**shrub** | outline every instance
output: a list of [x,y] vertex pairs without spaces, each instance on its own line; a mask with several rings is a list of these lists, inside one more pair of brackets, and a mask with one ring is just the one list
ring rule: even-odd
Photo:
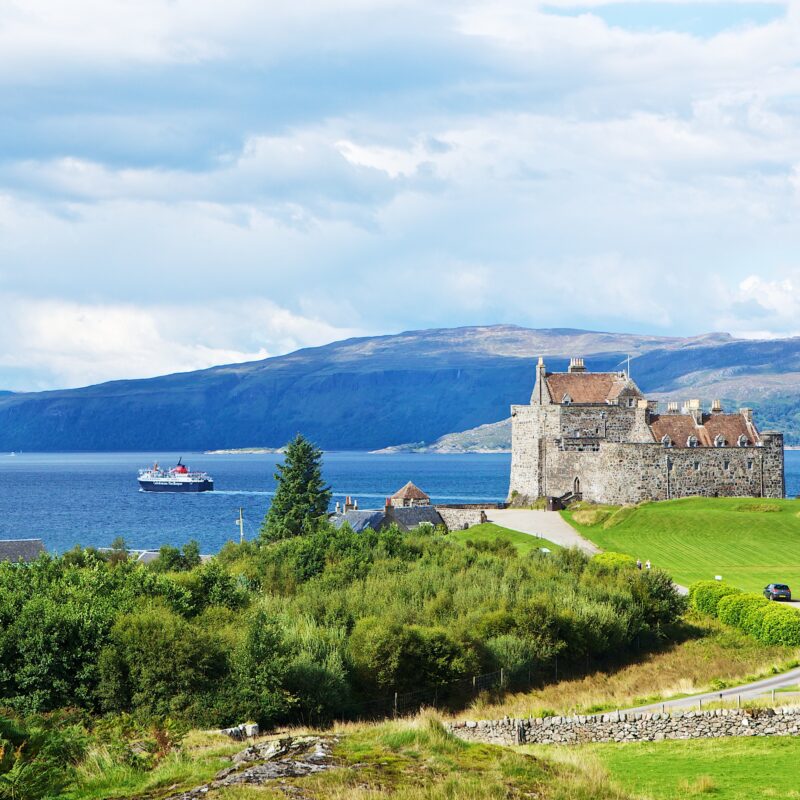
[[720,600],[717,607],[717,617],[724,623],[736,627],[741,627],[745,614],[755,607],[760,607],[767,603],[766,599],[762,596],[755,594],[745,593],[727,595]]
[[701,581],[694,584],[690,587],[690,602],[692,607],[699,612],[712,616],[717,616],[717,607],[722,598],[734,594],[741,593],[741,590],[729,584],[717,581]]
[[767,600],[762,603],[753,603],[742,612],[739,628],[745,632],[759,639],[763,638],[762,637],[764,616],[772,610]]
[[606,551],[594,556],[591,561],[591,565],[602,572],[603,570],[614,571],[620,569],[634,568],[636,565],[636,559],[629,555],[610,551]]
[[800,646],[800,614],[792,609],[784,607],[777,607],[770,605],[768,610],[764,615],[762,623],[761,638],[765,643],[789,646]]

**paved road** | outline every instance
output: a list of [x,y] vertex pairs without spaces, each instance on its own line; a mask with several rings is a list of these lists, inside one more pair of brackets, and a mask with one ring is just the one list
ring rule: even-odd
[[562,518],[558,512],[518,509],[506,509],[502,510],[486,510],[488,521],[509,529],[544,538],[564,547],[576,547],[591,555],[599,553],[600,549],[584,538]]
[[730,700],[740,696],[743,700],[771,694],[771,691],[800,684],[800,667],[787,672],[760,680],[755,682],[734,687],[719,691],[714,691],[683,698],[661,702],[625,710],[638,712],[649,711],[660,711],[663,707],[667,710],[689,709],[698,707],[701,701],[711,703],[726,699]]

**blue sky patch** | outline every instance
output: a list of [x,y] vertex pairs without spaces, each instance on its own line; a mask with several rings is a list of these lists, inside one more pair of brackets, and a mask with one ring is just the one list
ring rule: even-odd
[[544,7],[548,13],[566,16],[575,16],[590,13],[604,20],[608,25],[638,32],[653,31],[674,31],[708,38],[731,28],[766,24],[784,16],[786,11],[785,5],[778,3],[694,2],[685,3],[661,2],[642,2],[638,3],[611,3],[600,6],[588,6],[577,4],[571,7]]

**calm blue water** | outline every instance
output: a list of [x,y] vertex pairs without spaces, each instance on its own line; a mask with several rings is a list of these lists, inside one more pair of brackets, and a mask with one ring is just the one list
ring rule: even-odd
[[[180,545],[193,538],[199,541],[202,552],[215,552],[229,539],[238,540],[238,507],[244,508],[245,536],[253,539],[268,507],[275,487],[273,475],[280,455],[215,455],[115,453],[111,454],[24,454],[0,456],[0,538],[42,537],[48,550],[61,552],[75,545],[107,546],[120,534],[133,549],[156,549],[163,543]],[[426,491],[435,502],[501,501],[507,495],[510,455],[504,454],[435,455],[411,454],[325,453],[324,474],[334,493],[333,503],[348,494],[358,499],[360,508],[382,507],[386,498],[410,479]],[[192,469],[207,470],[215,479],[215,491],[199,494],[145,493],[138,490],[137,470],[158,461],[163,466],[175,464],[180,455]]]
[[[195,537],[204,552],[216,552],[227,540],[239,538],[235,523],[240,505],[244,510],[246,537],[253,538],[269,505],[275,486],[273,475],[279,455],[186,456],[184,460],[194,469],[208,470],[215,478],[215,491],[198,495],[145,493],[138,490],[136,470],[157,460],[165,466],[176,462],[179,454],[25,454],[0,457],[0,538],[41,537],[49,550],[61,552],[77,544],[107,547],[117,535],[123,535],[131,548],[156,549],[163,543],[180,545]],[[385,499],[410,479],[430,494],[434,502],[502,501],[508,492],[509,454],[432,455],[422,454],[375,455],[364,453],[325,453],[324,474],[334,493],[334,502],[349,494],[358,499],[360,508],[381,507]],[[787,497],[800,494],[800,451],[786,452]]]

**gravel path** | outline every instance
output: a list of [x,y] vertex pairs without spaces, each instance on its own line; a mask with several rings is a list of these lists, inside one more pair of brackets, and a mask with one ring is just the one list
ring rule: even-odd
[[558,512],[551,512],[536,510],[514,509],[486,510],[488,521],[509,529],[543,538],[565,547],[577,547],[589,555],[599,554],[600,549],[584,538],[562,518]]

